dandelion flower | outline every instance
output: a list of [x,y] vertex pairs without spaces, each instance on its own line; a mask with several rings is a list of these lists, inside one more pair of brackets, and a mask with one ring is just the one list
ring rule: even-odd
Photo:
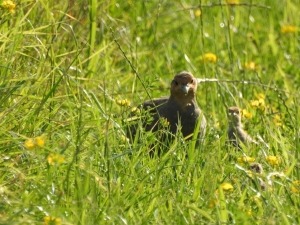
[[244,66],[245,69],[254,71],[255,70],[257,69],[257,64],[256,66],[255,62],[251,61],[250,62],[246,62]]
[[246,174],[251,178],[253,178],[254,177],[253,173],[254,172],[250,170],[246,170]]
[[132,113],[140,114],[140,109],[136,107],[133,107],[131,110]]
[[259,94],[257,94],[257,98],[256,100],[252,100],[250,101],[250,105],[255,108],[257,108],[263,111],[264,111],[266,107],[265,100],[265,95],[261,93]]
[[203,60],[206,62],[216,63],[217,59],[217,56],[215,54],[211,53],[205,53],[203,56]]
[[168,120],[166,118],[160,117],[160,124],[164,127],[168,127],[170,124]]
[[9,0],[4,0],[1,5],[2,7],[3,8],[7,10],[11,13],[14,14],[15,12],[16,5],[13,1]]
[[273,122],[275,125],[276,126],[282,126],[283,125],[282,122],[280,115],[276,114],[275,114],[273,118]]
[[45,146],[45,144],[46,136],[44,135],[40,135],[42,136],[35,137],[35,142],[36,146],[41,148]]
[[291,192],[297,194],[299,194],[300,192],[300,180],[296,180],[292,182],[291,188]]
[[285,34],[292,33],[296,33],[298,29],[296,26],[290,25],[285,25],[281,27],[281,33]]
[[244,118],[251,119],[253,117],[251,112],[247,111],[246,109],[242,109],[242,115]]
[[233,190],[233,186],[229,183],[225,182],[226,183],[222,183],[221,186],[222,190],[227,191],[232,191]]
[[127,99],[123,99],[121,100],[117,100],[116,102],[118,105],[127,107],[130,106],[130,101]]
[[196,9],[194,12],[195,17],[200,17],[201,15],[201,10],[200,9]]
[[242,156],[244,157],[240,157],[236,160],[240,163],[251,163],[255,161],[255,158],[247,156]]
[[44,223],[42,224],[47,225],[61,225],[62,223],[60,218],[53,217],[49,216],[45,216],[47,217],[44,217]]
[[42,136],[38,136],[34,138],[30,138],[25,141],[24,143],[24,147],[30,150],[31,150],[38,147],[41,148],[43,148],[45,145],[46,135],[40,135]]
[[55,153],[50,153],[47,158],[47,161],[49,165],[61,164],[64,163],[65,159],[62,155]]
[[279,165],[280,163],[280,158],[276,156],[268,156],[267,155],[266,160],[270,165],[275,166]]
[[27,139],[24,143],[24,147],[27,149],[31,150],[35,148],[35,142],[33,138],[31,138]]

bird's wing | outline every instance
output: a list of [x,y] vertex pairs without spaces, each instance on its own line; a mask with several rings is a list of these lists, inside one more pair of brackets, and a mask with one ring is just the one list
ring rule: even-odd
[[169,98],[167,97],[164,97],[160,98],[149,100],[143,103],[142,106],[143,109],[150,110],[151,113],[155,113],[157,112],[157,108],[167,103]]

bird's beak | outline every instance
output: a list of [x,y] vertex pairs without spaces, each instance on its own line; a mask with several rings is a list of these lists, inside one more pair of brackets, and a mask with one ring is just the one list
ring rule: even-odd
[[183,94],[188,94],[190,88],[188,84],[184,85],[181,85],[181,90],[185,93]]

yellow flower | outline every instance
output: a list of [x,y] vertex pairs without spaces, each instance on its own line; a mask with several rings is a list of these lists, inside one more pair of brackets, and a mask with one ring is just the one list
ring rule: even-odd
[[1,5],[4,9],[7,9],[10,13],[14,14],[15,13],[15,9],[16,5],[13,1],[9,0],[4,0]]
[[291,192],[292,192],[296,194],[300,193],[300,180],[296,180],[292,182],[291,188]]
[[126,107],[130,106],[130,101],[127,99],[123,99],[121,100],[117,100],[116,103],[121,106],[126,106]]
[[45,142],[46,136],[44,135],[40,135],[42,136],[39,136],[35,138],[35,142],[36,146],[41,148],[45,146]]
[[207,62],[216,63],[217,59],[217,56],[215,54],[211,53],[205,53],[202,58],[203,58],[203,60]]
[[277,114],[275,114],[273,118],[273,122],[275,125],[276,126],[282,126],[283,125],[282,122],[281,117]]
[[43,133],[43,135],[35,137],[36,138],[31,138],[27,139],[24,143],[24,147],[30,150],[31,150],[37,147],[43,148],[45,145],[46,134],[45,136]]
[[256,100],[252,100],[250,101],[250,105],[255,108],[257,108],[263,111],[264,111],[266,107],[265,100],[265,95],[261,93],[260,93],[256,95],[257,99]]
[[201,10],[200,9],[196,9],[194,12],[195,17],[200,17],[201,15]]
[[255,158],[247,156],[242,156],[244,157],[240,157],[236,160],[240,163],[251,163],[255,161]]
[[31,138],[27,139],[24,143],[24,147],[30,150],[34,149],[35,147],[35,142],[33,138]]
[[225,191],[232,191],[233,190],[233,186],[229,183],[226,182],[221,184],[221,188]]
[[251,61],[250,62],[246,62],[244,67],[246,68],[244,69],[252,70],[253,70],[253,71],[257,69],[257,67],[255,63],[256,62]]
[[249,170],[247,170],[246,173],[250,178],[253,178],[253,171]]
[[166,118],[162,117],[160,117],[160,124],[164,127],[168,127],[170,123],[169,122]]
[[251,106],[254,107],[258,107],[259,105],[259,101],[257,100],[251,100],[250,103]]
[[296,33],[298,29],[296,26],[290,25],[285,25],[281,27],[281,33],[287,34],[288,33]]
[[266,160],[270,165],[275,166],[279,165],[280,163],[280,158],[276,156],[268,156],[267,155]]
[[242,109],[242,115],[244,118],[251,119],[252,117],[252,113],[246,110],[247,109]]
[[50,153],[47,158],[47,161],[49,165],[61,164],[64,163],[65,159],[62,155],[55,153]]
[[140,114],[140,109],[136,107],[133,107],[131,110],[132,113]]
[[239,4],[239,0],[226,0],[226,3],[231,5],[238,4]]
[[45,216],[47,217],[44,217],[44,223],[42,224],[47,225],[61,225],[62,223],[61,224],[61,219],[59,218],[49,216]]

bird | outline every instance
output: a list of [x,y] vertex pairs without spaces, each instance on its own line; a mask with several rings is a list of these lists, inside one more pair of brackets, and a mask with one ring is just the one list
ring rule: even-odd
[[257,144],[257,142],[244,130],[243,125],[241,121],[241,111],[237,106],[233,106],[228,108],[228,130],[227,130],[229,141],[232,145],[240,149],[241,149],[241,144],[240,146],[241,141],[244,145],[254,144]]
[[[174,76],[171,82],[170,91],[170,97],[163,97],[149,100],[142,103],[140,107],[141,111],[145,111],[146,113],[150,114],[151,120],[147,120],[143,124],[145,131],[157,132],[166,128],[171,135],[161,135],[160,139],[172,139],[177,132],[181,132],[183,136],[187,140],[191,140],[199,119],[200,126],[197,138],[197,142],[200,142],[204,138],[206,127],[206,119],[198,105],[196,100],[197,80],[191,72],[183,71]],[[135,136],[136,132],[136,126],[131,131],[132,136]]]

